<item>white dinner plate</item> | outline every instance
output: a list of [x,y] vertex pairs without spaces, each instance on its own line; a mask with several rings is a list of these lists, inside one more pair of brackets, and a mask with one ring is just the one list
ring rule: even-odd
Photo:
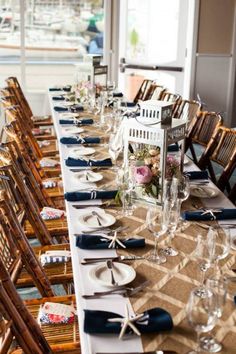
[[94,148],[78,147],[79,148],[75,148],[71,149],[68,156],[74,158],[78,158],[82,156],[86,156],[91,155],[95,153],[95,149]]
[[97,229],[111,226],[112,225],[116,222],[116,218],[112,215],[107,213],[103,210],[100,210],[96,209],[96,211],[99,215],[100,216],[99,220],[101,224],[100,226],[96,215],[92,215],[92,210],[94,209],[90,209],[79,215],[78,220],[81,226],[87,229],[88,228],[93,229]]
[[190,186],[190,194],[193,196],[203,198],[211,198],[216,197],[219,193],[219,191],[215,188],[208,186],[204,186],[198,185],[199,186],[194,185],[196,186]]
[[70,112],[72,113],[68,112],[59,112],[60,118],[72,118],[74,117],[79,118],[79,114],[78,113],[74,113]]
[[113,265],[113,272],[115,280],[118,284],[116,285],[112,285],[111,282],[111,273],[110,269],[107,268],[106,263],[103,263],[99,265],[92,268],[89,273],[90,278],[97,283],[107,287],[113,287],[122,286],[127,284],[134,280],[136,273],[134,269],[130,266],[126,264],[122,263],[114,262]]
[[102,174],[93,172],[94,171],[86,170],[88,171],[83,171],[76,173],[74,173],[74,177],[76,177],[80,182],[85,183],[97,182],[103,179],[103,175]]
[[73,126],[71,127],[67,127],[62,129],[63,133],[64,134],[69,135],[74,134],[78,134],[84,132],[84,129],[79,127]]

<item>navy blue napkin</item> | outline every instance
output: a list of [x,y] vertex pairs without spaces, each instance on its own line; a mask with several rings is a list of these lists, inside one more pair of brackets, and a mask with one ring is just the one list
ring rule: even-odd
[[74,137],[62,137],[60,140],[61,143],[64,144],[96,144],[100,143],[100,138],[98,137],[85,137],[81,138],[78,136]]
[[70,119],[60,119],[59,122],[61,124],[74,124],[78,126],[83,125],[90,125],[94,123],[94,120],[89,118],[87,119],[81,119],[74,121],[72,116],[72,118]]
[[53,95],[52,100],[57,101],[65,100],[65,97],[61,95],[62,96],[54,96]]
[[66,192],[64,196],[67,201],[72,201],[70,202],[78,201],[96,199],[111,199],[115,198],[118,191],[118,190],[101,191],[97,190],[98,191],[93,191],[85,192],[87,191],[70,192]]
[[213,215],[209,212],[205,213],[206,210],[209,210],[208,209],[204,209],[195,211],[186,211],[182,213],[182,216],[184,220],[201,220],[205,221],[216,220],[220,220],[235,219],[236,217],[236,208],[229,209],[223,208],[221,209],[215,209],[216,210],[214,213],[214,209],[209,209],[210,210],[212,210],[214,215],[214,218]]
[[61,107],[55,106],[54,109],[56,112],[70,112],[74,113],[79,112],[84,110],[83,106],[76,104],[73,105],[68,107]]
[[172,144],[168,146],[167,149],[168,152],[178,152],[179,151],[179,147],[178,144]]
[[118,97],[116,98],[123,97],[123,93],[121,92],[115,92],[114,91],[113,96],[114,98]]
[[[116,313],[103,311],[89,310],[85,310],[84,329],[85,333],[94,334],[99,334],[108,333],[119,334],[121,330],[121,322],[108,322],[108,319],[117,318],[122,318],[122,316]],[[171,316],[168,312],[163,309],[159,308],[153,308],[143,313],[144,315],[142,322],[142,318],[136,322],[134,324],[141,333],[148,333],[166,331],[170,331],[173,327],[173,322]],[[129,326],[126,333],[133,333]]]
[[68,159],[67,157],[65,164],[68,166],[108,166],[108,167],[112,166],[112,162],[111,158],[109,158],[101,160],[91,160],[77,159],[69,157]]
[[136,105],[136,103],[132,102],[121,102],[121,106],[126,107],[135,107]]
[[208,173],[205,169],[204,171],[187,171],[183,173],[188,176],[190,180],[201,179],[207,179],[209,178]]
[[[111,240],[107,239],[104,238],[104,236],[84,234],[77,236],[76,241],[76,246],[82,249],[108,249],[111,242]],[[125,247],[126,245],[126,248],[132,248],[145,247],[145,240],[144,238],[136,239],[131,237],[131,238],[124,239],[120,239],[120,240]],[[116,248],[123,248],[117,243],[115,244]]]
[[59,91],[63,91],[61,90],[68,92],[72,91],[71,90],[71,86],[69,85],[67,86],[66,86],[58,88],[49,88],[49,91],[54,92],[55,90],[55,92]]

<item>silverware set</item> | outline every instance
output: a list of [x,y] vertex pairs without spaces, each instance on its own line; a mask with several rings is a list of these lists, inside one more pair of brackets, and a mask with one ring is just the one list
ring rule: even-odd
[[125,286],[117,287],[117,288],[105,291],[95,292],[92,294],[87,294],[81,296],[85,299],[96,299],[105,296],[114,294],[115,295],[120,295],[125,297],[129,297],[134,295],[140,291],[141,291],[150,284],[150,281],[148,280],[135,287],[129,287]]
[[108,235],[114,234],[116,232],[122,232],[127,230],[128,228],[129,230],[129,226],[120,226],[114,229],[106,228],[99,228],[94,230],[88,231],[87,232],[82,230],[81,233],[75,233],[74,236],[80,236],[82,234],[95,234],[102,233]]
[[117,256],[113,257],[108,257],[90,258],[84,258],[80,263],[84,265],[91,264],[99,262],[106,262],[107,260],[111,260],[112,262],[119,261],[132,261],[145,259],[145,257],[143,256]]

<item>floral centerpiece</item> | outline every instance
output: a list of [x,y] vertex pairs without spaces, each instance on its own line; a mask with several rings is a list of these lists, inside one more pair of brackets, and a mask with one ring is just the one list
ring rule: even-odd
[[[133,169],[133,177],[136,184],[136,189],[141,190],[142,195],[157,198],[161,190],[161,186],[159,181],[161,176],[160,167],[160,147],[155,147],[145,146],[142,150],[137,150],[129,156],[130,161],[132,161]],[[166,178],[171,178],[174,176],[178,177],[180,173],[180,164],[178,160],[172,156],[167,156],[166,165]]]
[[89,94],[94,90],[94,87],[90,81],[82,81],[78,83],[75,90],[75,96],[78,102],[83,103],[87,101],[88,99]]

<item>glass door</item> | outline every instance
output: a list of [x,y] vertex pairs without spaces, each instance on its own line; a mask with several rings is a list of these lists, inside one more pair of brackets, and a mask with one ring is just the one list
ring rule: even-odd
[[119,86],[125,91],[127,98],[132,99],[140,84],[144,78],[156,79],[157,83],[166,87],[169,91],[178,93],[182,95],[184,91],[184,74],[187,36],[188,14],[188,0],[145,0],[121,0],[120,14],[120,46],[119,50],[121,71],[119,75]]

